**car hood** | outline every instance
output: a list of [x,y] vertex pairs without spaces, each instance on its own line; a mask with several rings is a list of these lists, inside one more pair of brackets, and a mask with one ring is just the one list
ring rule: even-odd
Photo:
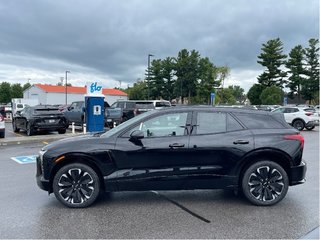
[[53,142],[52,143],[47,145],[42,148],[42,151],[55,153],[56,154],[61,154],[71,152],[86,152],[104,149],[113,148],[114,144],[110,144],[109,139],[104,137],[100,137],[100,134],[84,134],[86,135],[77,136],[63,139]]

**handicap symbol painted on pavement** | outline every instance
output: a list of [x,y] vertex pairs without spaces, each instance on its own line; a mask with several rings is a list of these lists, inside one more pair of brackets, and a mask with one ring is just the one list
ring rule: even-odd
[[23,164],[34,163],[36,162],[36,159],[37,155],[31,155],[29,156],[23,156],[11,157],[11,159],[19,163],[19,164]]

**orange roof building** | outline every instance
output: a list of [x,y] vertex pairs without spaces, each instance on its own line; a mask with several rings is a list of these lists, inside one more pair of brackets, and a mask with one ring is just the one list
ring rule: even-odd
[[[30,87],[24,91],[24,98],[29,99],[38,99],[40,104],[66,104],[66,90],[65,86],[50,85],[44,84],[35,84]],[[86,87],[68,86],[67,89],[67,105],[75,101],[83,101],[85,97],[86,92]],[[102,91],[103,95],[105,95],[105,99],[110,105],[118,100],[127,100],[128,98],[127,94],[121,90],[104,88]]]

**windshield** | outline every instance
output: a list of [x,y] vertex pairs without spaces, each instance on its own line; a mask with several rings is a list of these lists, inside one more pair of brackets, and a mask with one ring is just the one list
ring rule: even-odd
[[118,127],[113,128],[105,133],[100,136],[102,137],[109,137],[115,134],[116,133],[121,131],[132,124],[136,123],[134,122],[139,122],[139,121],[147,116],[148,116],[154,113],[157,110],[154,110],[150,111],[140,114],[137,116],[128,120],[129,121],[124,122],[117,126]]

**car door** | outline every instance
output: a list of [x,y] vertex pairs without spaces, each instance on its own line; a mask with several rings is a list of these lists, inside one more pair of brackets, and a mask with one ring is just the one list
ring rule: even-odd
[[[113,152],[117,167],[119,170],[116,177],[121,190],[130,189],[176,189],[183,188],[179,176],[181,173],[180,168],[184,167],[188,165],[189,135],[188,136],[191,117],[191,111],[183,111],[180,112],[160,114],[152,117],[143,122],[141,122],[134,126],[117,139],[115,149]],[[130,141],[130,134],[137,129],[144,133],[144,138],[137,142]]]
[[254,140],[251,131],[245,128],[230,114],[225,112],[199,111],[194,114],[192,121],[192,131],[190,137],[189,145],[190,149],[189,156],[197,161],[194,166],[198,167],[197,174],[190,175],[189,180],[192,181],[195,186],[203,188],[222,187],[233,185],[235,180],[234,175],[232,171],[243,156],[254,148]]

